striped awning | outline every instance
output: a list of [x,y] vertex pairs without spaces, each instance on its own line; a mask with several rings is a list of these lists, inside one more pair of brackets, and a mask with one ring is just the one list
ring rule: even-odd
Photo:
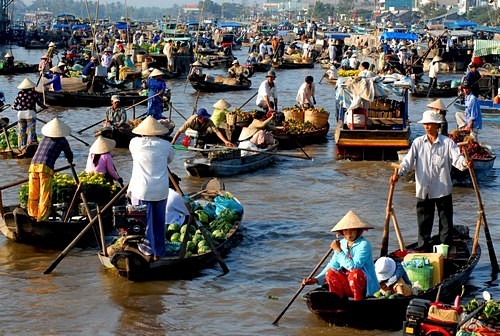
[[474,40],[474,46],[473,57],[492,55],[496,55],[500,54],[500,41],[496,40]]

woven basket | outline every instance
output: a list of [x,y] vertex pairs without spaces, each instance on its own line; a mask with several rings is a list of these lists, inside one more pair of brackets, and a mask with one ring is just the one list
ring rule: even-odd
[[284,109],[283,112],[285,116],[285,120],[295,120],[299,121],[304,122],[304,112],[300,110],[290,110]]
[[311,122],[314,126],[318,128],[322,128],[326,126],[328,122],[329,117],[329,113],[325,113],[317,112],[311,109],[305,111],[304,116],[304,122]]
[[427,264],[422,267],[408,267],[403,262],[403,266],[411,282],[414,283],[418,281],[424,291],[428,289],[433,285],[433,280],[434,268],[431,264]]
[[237,114],[235,113],[226,113],[226,122],[228,126],[234,126],[236,124],[237,118]]

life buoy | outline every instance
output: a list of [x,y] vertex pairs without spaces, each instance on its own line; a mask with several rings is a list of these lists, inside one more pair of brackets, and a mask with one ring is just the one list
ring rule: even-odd
[[248,78],[251,74],[251,72],[249,68],[245,68],[242,73],[242,75],[246,78]]

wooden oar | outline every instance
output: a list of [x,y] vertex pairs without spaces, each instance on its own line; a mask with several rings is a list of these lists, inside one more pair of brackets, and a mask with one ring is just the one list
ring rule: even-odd
[[306,153],[304,149],[301,145],[300,143],[294,135],[290,134],[291,137],[295,142],[301,151],[303,152],[307,159],[313,160],[312,159],[307,153]]
[[5,152],[10,152],[8,153],[12,152],[12,148],[11,147],[10,142],[7,131],[6,127],[2,127],[3,131],[3,134],[6,142],[7,148]]
[[[194,225],[199,228],[206,242],[208,243],[211,250],[214,254],[218,262],[223,270],[224,274],[228,274],[229,270],[227,266],[217,250],[211,238],[207,234],[203,225],[198,225],[198,224],[195,218],[196,215],[190,205],[186,202],[187,207],[190,212],[190,216],[189,221],[190,221],[190,225]],[[184,197],[184,194],[177,182],[174,178],[169,168],[168,169],[168,174],[169,178],[175,189],[181,197]]]
[[[273,322],[273,324],[277,324],[281,318],[285,313],[294,301],[304,288],[305,286],[306,285],[302,283],[300,287],[296,292],[285,308],[283,310]],[[312,278],[331,253],[334,250],[330,248],[320,261],[309,275],[307,278],[307,280]]]
[[[124,109],[126,111],[139,105],[161,94],[162,93],[158,93],[154,95],[138,102]],[[103,119],[85,128],[78,131],[76,132],[79,134],[91,128],[100,124],[106,120],[107,119]],[[143,115],[139,116],[139,118],[144,115],[145,115],[144,113]]]
[[196,114],[197,112],[198,101],[199,99],[200,94],[200,90],[197,90],[197,92],[195,102],[193,106],[193,111],[192,115]]
[[171,102],[170,105],[171,109],[172,109],[177,113],[186,121],[187,121],[187,118],[180,113],[175,107],[174,108]]
[[[237,109],[240,110],[249,102],[258,94],[258,91],[256,92],[244,103]],[[276,106],[275,108],[277,108]]]
[[128,187],[127,183],[111,200],[107,203],[97,215],[93,217],[90,221],[74,239],[59,255],[54,261],[42,274],[48,274],[52,272],[81,238],[92,226],[98,219],[99,213],[103,213],[107,211],[119,198],[124,193],[125,193]]
[[428,91],[426,97],[427,98],[429,98],[430,93],[434,84],[434,82],[437,80],[434,78],[432,78],[430,82]]
[[[499,273],[499,268],[490,233],[488,225],[481,196],[479,190],[477,181],[474,170],[470,164],[468,168],[471,178],[477,199],[479,208],[478,214],[478,218],[474,240],[473,244],[472,253],[475,254],[477,249],[479,237],[479,232],[481,224],[483,224],[488,248],[489,255],[493,273]],[[462,148],[462,151],[468,163],[471,161],[467,149],[468,142],[462,142],[457,145]]]
[[[384,225],[384,229],[383,233],[381,249],[380,254],[381,257],[386,256],[388,252],[389,229],[390,218],[391,220],[392,206],[392,202],[394,191],[394,184],[390,184],[390,188],[386,207],[386,213]],[[397,178],[398,174],[398,169],[396,166],[394,170],[393,178]]]
[[[71,134],[69,134],[69,136],[77,140],[82,143],[88,147],[90,146],[90,144],[79,138]],[[45,124],[49,123],[48,122],[37,117],[36,119],[41,122]]]

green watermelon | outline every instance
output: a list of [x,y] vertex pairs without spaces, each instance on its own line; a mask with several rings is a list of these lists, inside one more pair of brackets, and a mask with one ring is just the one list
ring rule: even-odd
[[179,224],[175,223],[172,223],[171,225],[170,223],[167,229],[167,231],[179,232],[180,227]]
[[171,242],[181,242],[180,237],[181,239],[181,234],[177,232],[173,234],[172,235],[170,239]]
[[208,246],[200,246],[202,247],[198,247],[198,254],[202,254],[207,252],[211,250],[210,249]]

